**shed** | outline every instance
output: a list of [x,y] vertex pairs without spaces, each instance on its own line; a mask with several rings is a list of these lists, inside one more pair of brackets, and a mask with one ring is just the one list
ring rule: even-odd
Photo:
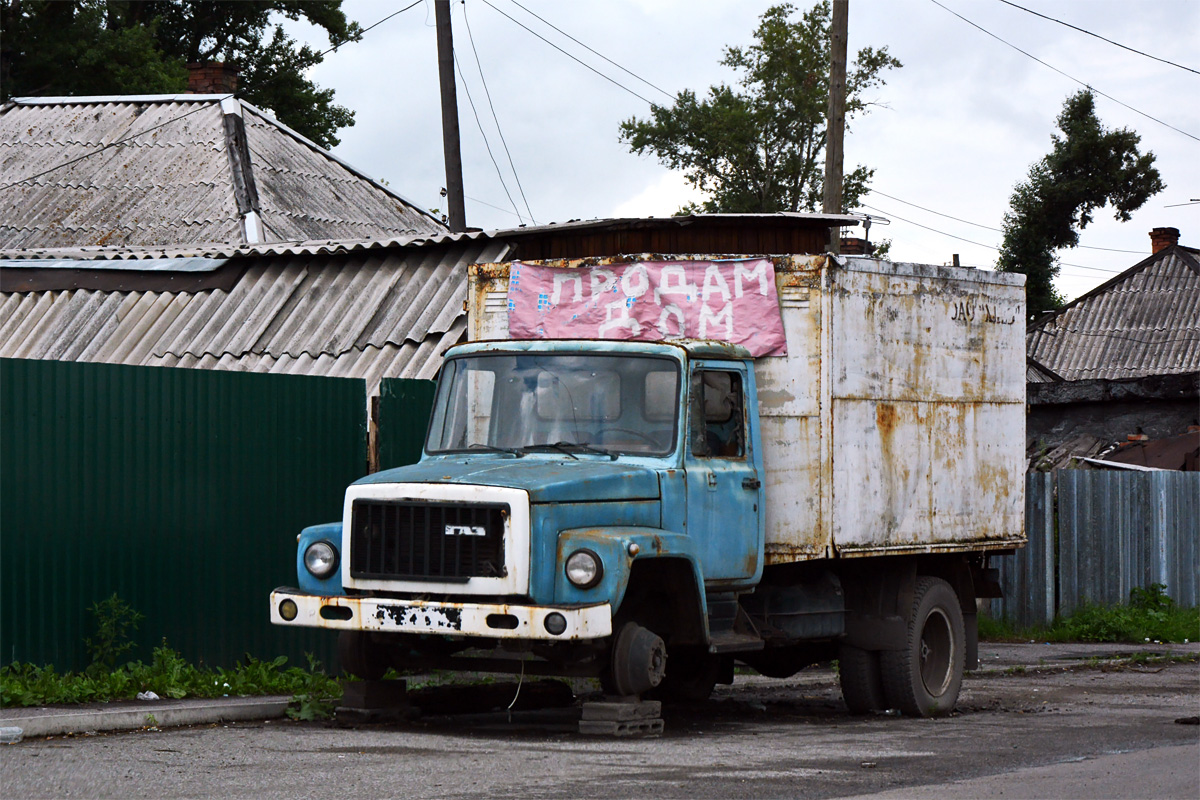
[[[1179,244],[1179,230],[1159,227],[1150,233],[1154,251],[1149,257],[1031,326],[1027,334],[1028,443],[1034,466],[1051,467],[1071,457],[1103,454],[1122,442],[1161,439],[1181,435],[1200,422],[1200,250]],[[1054,464],[1045,463],[1045,455],[1054,454]]]

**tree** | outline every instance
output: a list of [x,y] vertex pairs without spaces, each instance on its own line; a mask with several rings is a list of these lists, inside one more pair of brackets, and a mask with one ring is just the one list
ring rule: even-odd
[[255,105],[271,109],[283,122],[324,147],[337,145],[336,131],[353,124],[353,112],[333,103],[333,90],[322,90],[303,76],[306,71],[323,60],[319,52],[288,37],[277,21],[280,16],[295,20],[302,18],[323,29],[334,44],[356,40],[360,29],[342,13],[340,0],[308,0],[236,2],[183,0],[72,0],[68,2],[37,0],[0,0],[0,92],[4,100],[16,96],[182,93],[187,87],[186,63],[221,60],[239,65],[239,95]]
[[[702,101],[690,89],[680,92],[671,107],[652,106],[650,120],[629,119],[620,124],[620,140],[638,154],[654,153],[665,166],[683,170],[689,183],[709,196],[697,209],[709,212],[760,212],[815,210],[822,202],[830,46],[830,5],[823,1],[792,22],[793,6],[787,3],[769,8],[762,16],[750,47],[727,47],[721,64],[742,73],[736,87],[712,86]],[[846,119],[865,111],[868,105],[862,94],[870,88],[883,85],[882,72],[902,65],[884,49],[862,48],[847,75]],[[865,190],[873,171],[861,166],[844,176],[843,208],[854,207]]]
[[999,270],[1026,274],[1028,311],[1035,319],[1042,311],[1060,308],[1064,300],[1051,285],[1060,270],[1055,250],[1078,246],[1079,232],[1092,221],[1095,209],[1111,204],[1116,220],[1129,221],[1132,212],[1165,187],[1154,164],[1155,157],[1152,152],[1139,153],[1140,136],[1126,129],[1107,131],[1095,114],[1093,93],[1083,90],[1068,98],[1056,123],[1063,136],[1052,134],[1053,150],[1030,168],[1027,179],[1015,188],[1003,224],[1004,237],[997,264]]

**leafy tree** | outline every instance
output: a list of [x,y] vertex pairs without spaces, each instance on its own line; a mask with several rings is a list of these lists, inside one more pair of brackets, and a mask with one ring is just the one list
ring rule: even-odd
[[1056,123],[1063,136],[1052,135],[1053,150],[1030,168],[1027,180],[1016,187],[1004,220],[1004,237],[997,266],[999,270],[1026,274],[1028,311],[1035,319],[1042,311],[1060,308],[1064,300],[1051,285],[1060,270],[1055,250],[1078,246],[1079,232],[1091,222],[1096,209],[1110,204],[1117,220],[1125,221],[1153,195],[1166,188],[1154,164],[1153,152],[1139,153],[1140,136],[1126,129],[1106,130],[1095,114],[1093,94],[1086,90],[1069,97]]
[[238,64],[240,71],[238,95],[261,107],[270,108],[283,122],[326,148],[338,144],[337,130],[353,124],[353,112],[333,103],[333,90],[321,90],[303,76],[306,71],[323,60],[318,52],[289,38],[277,22],[279,15],[294,20],[302,18],[325,30],[333,44],[358,38],[360,26],[347,20],[339,0],[230,1],[212,0],[107,0],[0,0],[0,91],[3,99],[19,96],[179,93],[187,89],[186,63],[221,60]]
[[[768,8],[754,33],[755,43],[746,48],[728,47],[720,63],[742,74],[734,88],[724,84],[710,87],[704,100],[688,89],[679,93],[671,107],[652,106],[650,120],[629,119],[620,124],[620,140],[638,154],[653,153],[667,167],[683,170],[689,183],[709,196],[703,204],[683,209],[711,212],[761,212],[815,210],[822,202],[830,53],[830,5],[822,1],[793,22],[794,7],[787,3]],[[862,96],[867,89],[884,84],[883,71],[902,65],[884,49],[862,48],[847,73],[847,120],[864,111],[869,104]],[[843,208],[853,208],[864,193],[873,170],[860,166],[843,177]]]

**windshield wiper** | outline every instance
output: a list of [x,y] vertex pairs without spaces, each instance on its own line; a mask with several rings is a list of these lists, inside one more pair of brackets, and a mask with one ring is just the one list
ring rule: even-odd
[[574,442],[558,441],[560,442],[529,445],[521,448],[526,451],[537,448],[551,448],[559,450],[574,459],[578,460],[577,456],[572,453],[569,448],[574,448],[601,455],[606,456],[611,460],[617,460],[617,455],[605,449],[593,446],[585,442]]
[[468,446],[468,449],[485,449],[494,452],[501,452],[511,454],[518,458],[522,457],[526,454],[520,449],[500,447],[484,443],[473,443]]

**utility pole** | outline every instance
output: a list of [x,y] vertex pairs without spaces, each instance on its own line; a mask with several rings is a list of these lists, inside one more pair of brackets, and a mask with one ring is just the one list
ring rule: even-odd
[[455,76],[454,71],[453,43],[449,0],[434,0],[436,23],[445,167],[446,172],[447,210],[450,232],[462,232],[466,228]]
[[[845,112],[847,44],[848,28],[848,0],[832,0],[831,41],[831,53],[825,170],[824,179],[823,212],[827,214],[840,214],[842,210],[843,151]],[[833,227],[831,231],[830,251],[837,254],[840,250],[840,227]]]

